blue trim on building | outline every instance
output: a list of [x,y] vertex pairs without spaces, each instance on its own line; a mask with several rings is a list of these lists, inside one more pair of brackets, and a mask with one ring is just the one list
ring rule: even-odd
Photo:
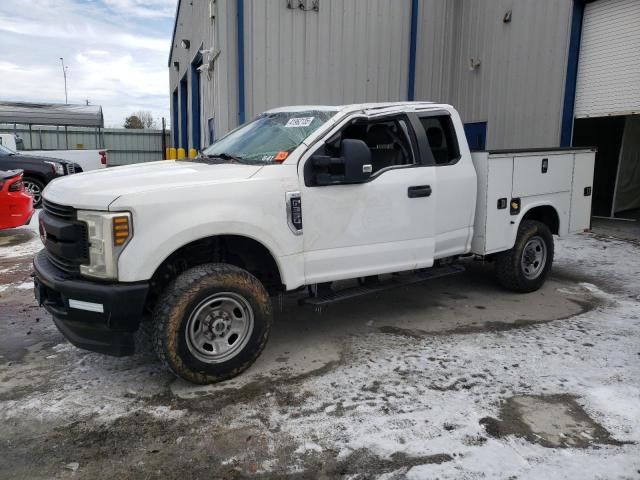
[[172,114],[172,121],[171,128],[173,136],[173,145],[176,149],[179,145],[179,111],[178,88],[176,88],[172,94],[172,105],[173,109]]
[[241,124],[245,123],[245,75],[244,52],[244,0],[237,0],[237,51],[238,73],[238,111],[239,123]]
[[567,65],[565,88],[561,128],[560,147],[567,147],[571,145],[573,128],[575,100],[578,71],[578,65],[584,12],[586,0],[574,0],[573,4],[568,58]]
[[188,142],[188,75],[186,72],[179,83],[180,87],[180,143],[179,147],[188,150],[189,147]]
[[419,0],[412,0],[411,11],[410,47],[409,56],[408,88],[407,97],[409,101],[414,101],[415,97],[416,62],[417,42],[418,21],[419,7]]
[[476,122],[472,123],[464,123],[464,130],[470,150],[473,151],[481,151],[486,149],[487,127],[487,122]]
[[200,87],[200,73],[198,69],[203,63],[202,54],[197,54],[191,64],[191,91],[192,141],[192,147],[199,151],[202,147],[201,142],[201,110]]

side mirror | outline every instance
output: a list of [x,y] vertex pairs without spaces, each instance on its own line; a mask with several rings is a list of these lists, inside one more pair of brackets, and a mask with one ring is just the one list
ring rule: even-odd
[[361,183],[368,180],[372,173],[371,151],[364,141],[355,139],[346,139],[342,141],[341,150],[341,157],[344,161],[345,165],[345,183]]
[[[310,160],[311,171],[305,173],[306,178],[311,178],[310,184],[318,186],[329,185],[362,183],[367,181],[372,174],[371,153],[369,148],[364,141],[353,139],[344,139],[341,144],[340,157],[331,157],[323,155],[313,155]],[[307,177],[306,173],[312,174]]]

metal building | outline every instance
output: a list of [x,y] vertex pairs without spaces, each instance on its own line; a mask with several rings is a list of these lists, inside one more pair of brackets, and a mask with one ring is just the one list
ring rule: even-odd
[[[640,1],[632,0],[180,0],[178,4],[169,60],[173,145],[198,149],[266,109],[287,104],[335,104],[393,100],[431,100],[453,104],[461,113],[472,148],[485,149],[546,147],[594,144],[600,147],[594,202],[595,213],[606,215],[640,206],[640,146],[634,144],[640,100],[640,62],[633,60],[640,55]],[[593,122],[594,117],[609,119],[608,135]],[[632,179],[620,191],[620,169]]]

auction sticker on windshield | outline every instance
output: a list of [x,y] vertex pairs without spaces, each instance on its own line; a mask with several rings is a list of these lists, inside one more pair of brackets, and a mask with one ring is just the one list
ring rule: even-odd
[[314,117],[301,117],[297,118],[290,118],[285,126],[287,128],[302,127],[306,127],[310,126],[314,119]]

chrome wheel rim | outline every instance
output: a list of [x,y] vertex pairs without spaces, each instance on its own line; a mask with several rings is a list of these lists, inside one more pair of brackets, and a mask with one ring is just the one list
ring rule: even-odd
[[186,324],[186,343],[191,354],[203,363],[216,364],[229,360],[238,354],[247,344],[254,328],[254,315],[250,304],[243,296],[230,292],[221,292],[212,295],[201,301],[191,314]]
[[35,205],[40,203],[42,193],[40,187],[36,184],[27,180],[23,181],[25,192],[29,194],[33,197],[33,204]]
[[542,238],[536,235],[527,242],[523,250],[521,261],[521,267],[525,278],[532,280],[537,278],[542,272],[546,263],[547,253],[547,249],[546,244]]

